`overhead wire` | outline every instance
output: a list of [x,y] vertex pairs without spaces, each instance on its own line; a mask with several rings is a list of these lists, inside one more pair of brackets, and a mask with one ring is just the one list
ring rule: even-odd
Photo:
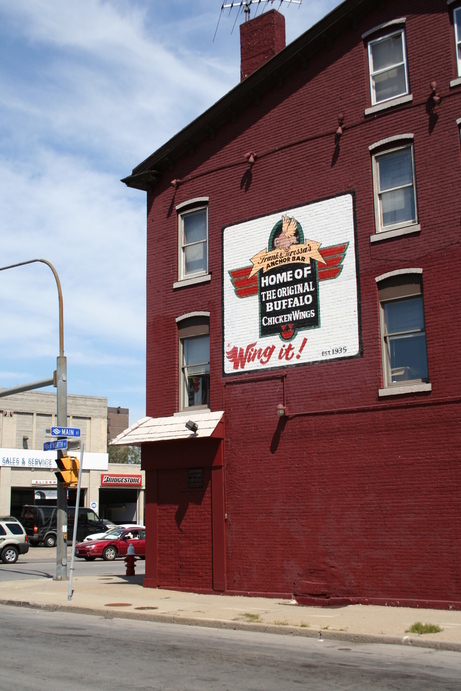
[[[264,14],[268,7],[269,2],[273,5],[276,0],[233,0],[229,3],[223,2],[221,8],[217,24],[213,38],[213,43],[216,37],[223,11],[229,9],[229,16],[234,8],[239,8],[231,31],[231,35],[233,33],[238,20],[242,12],[249,15],[251,6],[256,5],[254,17],[258,15],[259,10],[261,9],[261,14]],[[286,2],[290,5],[294,3],[300,7],[302,3],[302,0],[279,0],[279,4],[278,9],[280,10],[284,2]]]

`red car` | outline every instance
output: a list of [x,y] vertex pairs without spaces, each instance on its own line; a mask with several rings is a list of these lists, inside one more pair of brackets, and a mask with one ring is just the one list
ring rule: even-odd
[[127,529],[115,529],[111,531],[102,539],[82,542],[77,544],[75,550],[75,556],[86,560],[91,561],[99,557],[105,560],[113,560],[119,557],[126,556],[129,544],[133,545],[136,556],[145,557],[145,528],[129,528]]

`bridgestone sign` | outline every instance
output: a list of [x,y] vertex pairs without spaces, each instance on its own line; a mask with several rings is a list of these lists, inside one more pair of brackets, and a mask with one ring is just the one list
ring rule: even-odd
[[101,487],[105,486],[116,487],[114,486],[123,487],[142,487],[142,475],[123,475],[103,473],[101,476]]

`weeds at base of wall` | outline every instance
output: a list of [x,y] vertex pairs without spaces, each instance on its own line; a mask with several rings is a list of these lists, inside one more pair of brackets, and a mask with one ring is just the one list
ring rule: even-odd
[[443,630],[440,626],[433,624],[423,623],[419,622],[415,622],[411,627],[405,631],[408,633],[414,633],[422,635],[422,634],[437,633]]

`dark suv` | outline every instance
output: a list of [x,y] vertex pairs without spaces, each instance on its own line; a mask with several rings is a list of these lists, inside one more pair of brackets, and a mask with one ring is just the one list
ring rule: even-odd
[[[24,505],[22,510],[20,519],[26,531],[29,541],[31,545],[37,545],[41,543],[48,547],[55,547],[57,540],[57,506],[46,506]],[[82,541],[87,536],[93,533],[102,532],[106,530],[106,524],[96,515],[92,509],[80,507],[79,510],[77,530],[77,540]],[[67,541],[72,542],[74,523],[75,507],[68,507]]]
[[18,555],[27,553],[29,549],[28,539],[24,529],[20,522],[14,517],[9,516],[7,517],[0,517],[0,557],[3,563],[14,563],[18,560]]

